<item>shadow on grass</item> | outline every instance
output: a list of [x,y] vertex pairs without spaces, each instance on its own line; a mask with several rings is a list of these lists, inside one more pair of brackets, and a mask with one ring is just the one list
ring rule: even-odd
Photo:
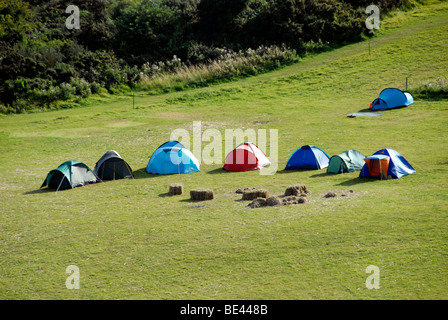
[[150,174],[146,172],[146,167],[136,170],[133,171],[134,177],[135,179],[152,178],[160,176],[157,174]]
[[370,178],[363,178],[357,177],[350,180],[345,181],[338,184],[336,185],[341,186],[351,186],[361,184],[378,181],[380,179]]
[[373,112],[371,113],[375,112],[373,111],[369,108],[363,108],[365,109],[361,109],[358,111],[356,111],[361,113],[362,112]]
[[308,169],[304,168],[302,169],[287,169],[277,170],[276,174],[284,174],[298,172],[315,172],[320,170],[314,169]]
[[317,173],[310,176],[310,178],[317,178],[322,177],[331,176],[334,174],[328,173],[325,171],[326,172]]
[[162,193],[158,195],[158,197],[162,197],[162,198],[166,197],[170,197],[174,196],[172,195],[167,192],[168,193]]
[[201,204],[201,203],[205,204],[210,201],[213,201],[213,199],[209,200],[194,200],[190,198],[186,198],[188,199],[183,199],[178,201],[181,202],[194,203]]
[[[24,192],[23,195],[40,194],[51,193],[55,193],[56,191],[55,189],[47,188],[43,188],[45,189],[40,189]],[[65,191],[63,190],[60,190],[57,192],[61,191]]]
[[207,174],[225,174],[230,172],[228,171],[227,171],[222,168],[217,168],[209,171],[207,171]]

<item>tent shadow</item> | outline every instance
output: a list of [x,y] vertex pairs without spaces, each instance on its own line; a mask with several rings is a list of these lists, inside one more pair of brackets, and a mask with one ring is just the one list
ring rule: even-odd
[[310,176],[310,178],[316,178],[321,177],[330,176],[333,174],[329,173],[328,174],[325,170],[325,172],[317,173]]
[[341,186],[351,186],[365,183],[374,182],[378,180],[379,179],[373,179],[356,177],[350,180],[345,181],[338,184],[336,185]]
[[311,169],[302,168],[304,169],[287,169],[277,170],[276,174],[284,174],[298,172],[313,172],[318,171],[320,170],[309,168]]
[[375,111],[373,111],[369,108],[366,108],[362,109],[356,112],[368,112],[375,113]]
[[385,109],[373,110],[369,108],[362,109],[357,112],[368,112],[372,113],[388,111],[390,110],[403,109],[409,106],[397,106],[399,107],[395,107],[391,109]]
[[[45,189],[40,189],[24,192],[23,195],[40,194],[51,193],[55,193],[56,191],[56,190],[49,188],[43,188]],[[61,191],[65,191],[63,190],[58,190]]]
[[133,171],[134,177],[135,179],[152,178],[159,176],[156,174],[150,174],[146,172],[146,167],[145,167],[137,170],[135,170]]
[[229,172],[227,171],[222,168],[217,168],[212,170],[211,170],[206,173],[209,174],[224,174]]

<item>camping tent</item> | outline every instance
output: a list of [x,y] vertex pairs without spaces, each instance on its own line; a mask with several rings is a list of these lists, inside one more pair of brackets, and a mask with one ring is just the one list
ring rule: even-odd
[[73,188],[91,183],[95,183],[99,180],[97,177],[90,169],[87,165],[79,161],[73,160],[62,163],[57,169],[52,170],[48,173],[46,178],[41,187],[47,186],[52,189],[61,190]]
[[372,155],[364,159],[365,163],[361,172],[360,177],[378,177],[381,179],[387,179],[388,174],[387,174],[390,163],[390,157],[385,155]]
[[304,145],[293,153],[288,160],[286,165],[285,170],[296,169],[322,169],[327,167],[329,162],[330,157],[324,151],[317,147],[312,145]]
[[117,152],[113,150],[109,150],[100,158],[96,164],[94,170],[94,174],[102,180],[113,180],[133,177],[132,170],[126,161],[125,162]]
[[360,173],[360,177],[364,177],[381,176],[381,171],[387,171],[387,176],[390,176],[394,178],[400,178],[403,176],[411,174],[415,172],[415,170],[401,154],[394,150],[385,148],[378,151],[371,156],[365,159],[366,163],[363,167]]
[[407,92],[404,92],[398,89],[392,88],[386,88],[380,93],[379,97],[374,100],[370,105],[370,110],[382,110],[408,106],[414,102],[414,100],[411,94]]
[[157,148],[152,155],[147,165],[146,170],[148,173],[161,174],[179,174],[190,173],[200,171],[200,166],[199,162],[193,154],[180,143],[177,141],[168,141]]
[[337,155],[332,156],[330,159],[329,164],[327,169],[327,173],[340,173],[351,172],[361,170],[365,162],[364,161],[365,155],[360,152],[356,150],[347,150]]
[[269,159],[266,157],[265,153],[254,144],[250,142],[246,142],[239,145],[232,151],[226,156],[225,163],[223,169],[229,171],[243,171],[258,170],[265,166],[269,165],[270,163]]

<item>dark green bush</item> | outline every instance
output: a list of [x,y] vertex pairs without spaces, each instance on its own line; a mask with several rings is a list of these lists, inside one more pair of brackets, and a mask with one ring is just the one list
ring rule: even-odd
[[[184,75],[195,68],[184,69],[197,65],[208,65],[211,61],[222,64],[221,71],[209,70],[209,76],[204,79],[190,77],[187,84],[177,80],[161,91],[181,90],[186,86],[198,86],[236,77],[251,75],[273,69],[297,59],[297,55],[324,50],[334,46],[359,40],[365,32],[366,7],[373,2],[368,0],[134,0],[71,0],[70,4],[78,6],[81,11],[81,29],[68,30],[65,26],[67,1],[63,0],[0,0],[0,112],[22,112],[36,108],[46,108],[58,105],[58,99],[70,105],[73,101],[105,90],[114,93],[138,86],[152,77],[169,74],[185,69]],[[374,3],[379,6],[382,15],[396,8],[405,8],[423,0],[379,0]],[[250,61],[247,68],[236,62],[243,56]],[[283,47],[288,49],[278,55],[271,49]]]

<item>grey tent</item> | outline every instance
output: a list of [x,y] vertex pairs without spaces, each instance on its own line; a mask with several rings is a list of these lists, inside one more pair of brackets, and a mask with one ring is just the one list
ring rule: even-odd
[[356,150],[350,149],[352,150],[347,150],[337,155],[332,156],[330,159],[329,164],[327,169],[327,173],[340,173],[351,172],[361,170],[365,163],[364,161],[365,155],[360,152]]
[[60,190],[69,189],[88,184],[98,182],[98,178],[90,169],[87,165],[79,161],[73,160],[62,163],[57,169],[52,170],[48,173],[46,178],[41,187],[48,186],[49,188],[56,189],[56,191]]
[[131,168],[126,161],[125,162],[117,152],[113,150],[108,150],[100,159],[96,164],[94,169],[94,173],[102,180],[114,180],[128,178],[133,178],[133,173]]

